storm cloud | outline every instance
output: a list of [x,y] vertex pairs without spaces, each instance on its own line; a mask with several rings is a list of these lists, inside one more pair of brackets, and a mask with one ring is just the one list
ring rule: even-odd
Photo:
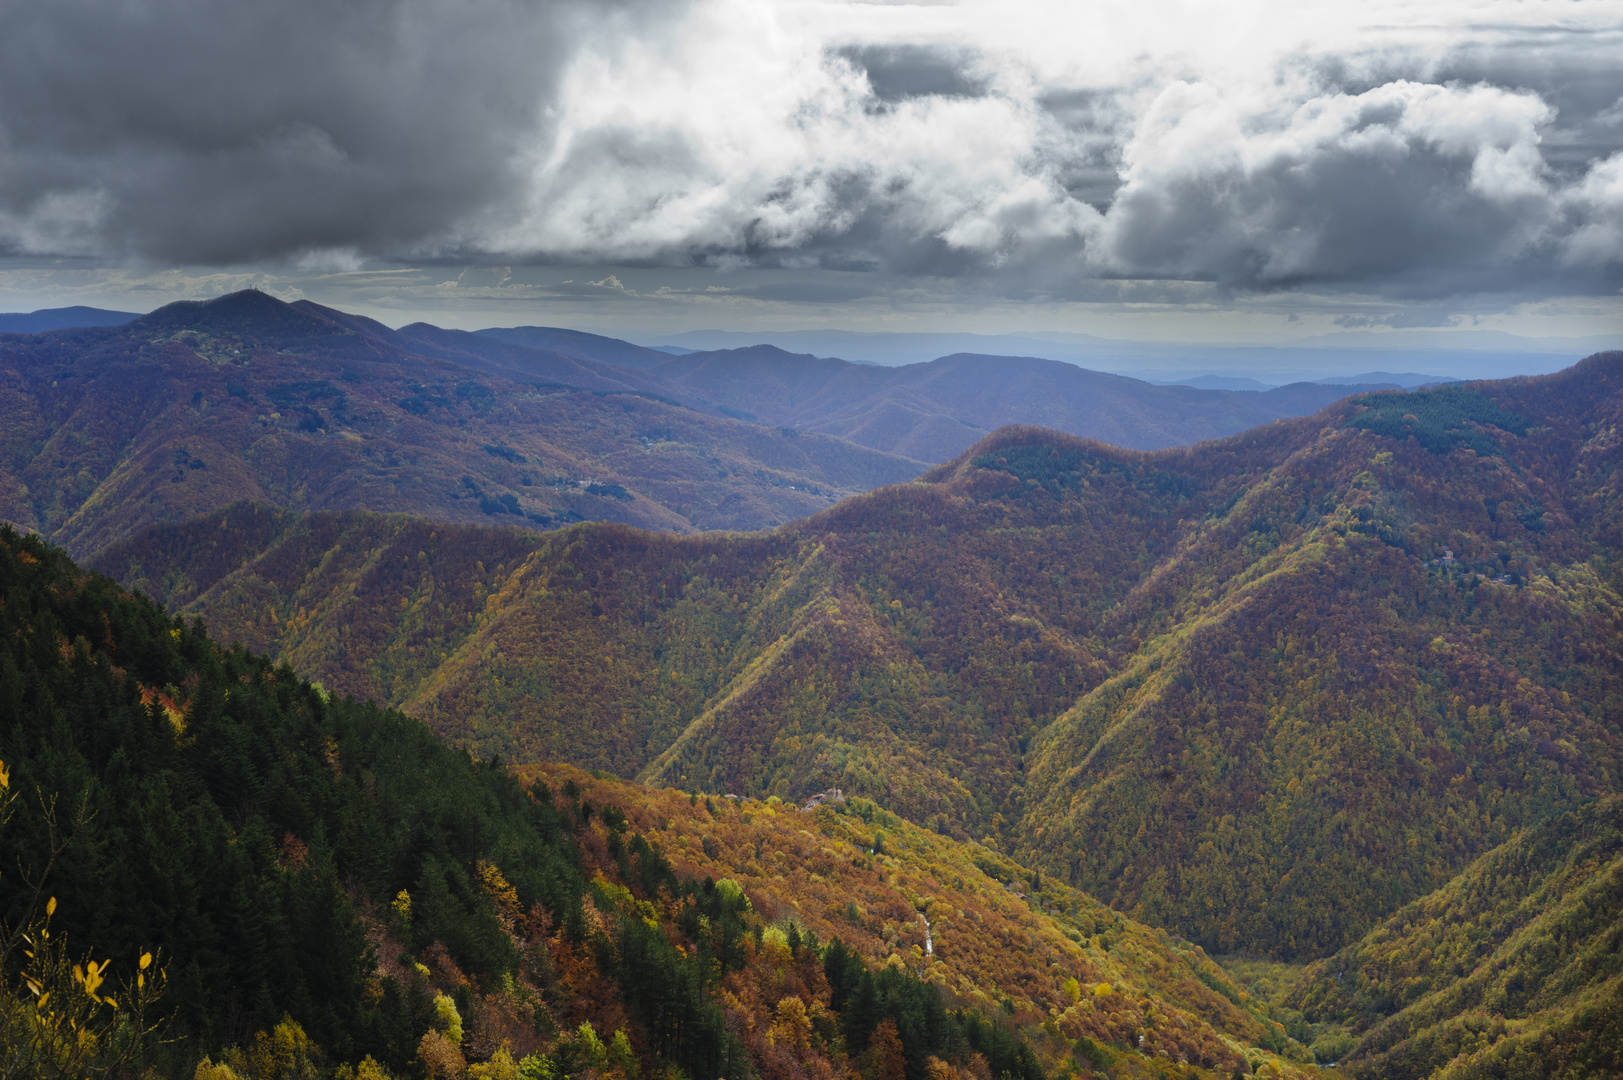
[[300,0],[241,8],[198,0],[116,4],[0,5],[0,244],[14,252],[225,265],[267,260],[455,259],[851,271],[977,282],[1005,294],[1078,295],[1099,281],[1203,282],[1228,290],[1346,289],[1416,302],[1460,294],[1606,295],[1623,280],[1623,2],[1337,5],[1040,2],[925,6],[713,0],[651,8],[511,0]]
[[0,3],[0,243],[25,253],[133,256],[153,261],[225,264],[288,256],[324,258],[455,249],[525,194],[524,160],[549,132],[548,110],[564,66],[581,43],[638,13],[622,6],[548,0],[281,0],[273,4],[225,4],[212,0],[54,0],[49,4]]

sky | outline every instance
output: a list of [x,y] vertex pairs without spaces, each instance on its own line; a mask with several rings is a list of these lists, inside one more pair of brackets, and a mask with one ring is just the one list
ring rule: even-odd
[[1623,0],[1494,0],[1346,3],[1156,0],[899,3],[780,0],[281,0],[271,5],[212,0],[0,0],[0,311],[83,304],[137,311],[250,286],[403,323],[569,326],[647,340],[696,329],[1069,333],[1151,341],[1274,343],[1339,332],[1500,331],[1537,337],[1623,337]]

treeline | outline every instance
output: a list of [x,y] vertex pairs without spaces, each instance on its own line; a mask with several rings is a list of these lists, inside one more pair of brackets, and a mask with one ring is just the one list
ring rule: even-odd
[[[82,1075],[101,1069],[192,1078],[497,1076],[707,1077],[800,1076],[813,1058],[837,1073],[853,1058],[840,1023],[807,1041],[794,1072],[773,1066],[740,1034],[756,1024],[722,989],[729,978],[781,966],[823,969],[817,942],[794,942],[787,955],[736,884],[680,877],[615,808],[595,808],[575,786],[522,785],[498,760],[474,760],[402,714],[342,700],[242,649],[219,649],[205,632],[97,575],[82,575],[60,551],[4,528],[0,530],[0,774],[6,801],[0,848],[4,993],[0,1000],[9,1075]],[[985,1030],[970,1041],[935,1040],[907,1047],[950,1065],[983,1053],[1024,1061]],[[821,975],[804,980],[802,1009],[839,1017]],[[76,1041],[61,1035],[70,1021],[89,1033]],[[140,1002],[155,1030],[131,1023]],[[913,997],[938,993],[911,976]],[[48,957],[72,961],[47,972]]]

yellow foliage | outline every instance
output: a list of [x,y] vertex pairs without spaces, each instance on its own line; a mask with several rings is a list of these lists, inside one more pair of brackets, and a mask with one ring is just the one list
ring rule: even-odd
[[230,1066],[223,1062],[215,1064],[206,1056],[197,1066],[193,1076],[193,1080],[240,1080],[239,1075],[232,1070]]
[[516,919],[521,913],[521,906],[515,889],[504,877],[496,865],[481,859],[477,864],[477,871],[484,890],[496,903],[504,929],[511,933]]
[[466,1064],[459,1047],[439,1031],[429,1030],[422,1038],[419,1044],[419,1055],[429,1076],[437,1080],[457,1080],[465,1074]]
[[388,1072],[368,1054],[355,1069],[355,1080],[392,1080]]
[[341,1065],[333,1072],[333,1080],[393,1080],[385,1068],[368,1055],[357,1065],[353,1067],[347,1064]]
[[320,1060],[322,1056],[320,1048],[311,1041],[298,1023],[285,1016],[270,1033],[258,1032],[246,1056],[245,1080],[318,1080],[321,1075]]
[[460,1014],[453,999],[442,993],[435,996],[434,1002],[436,1027],[455,1045],[460,1047],[463,1039],[462,1023]]
[[475,1064],[468,1067],[467,1076],[472,1080],[520,1080],[519,1068],[507,1048],[504,1046],[497,1049],[488,1062]]
[[792,995],[779,1001],[775,1010],[775,1018],[768,1034],[774,1043],[805,1049],[809,1044],[812,1026],[806,1007],[801,998]]
[[1100,998],[1108,997],[1113,993],[1113,989],[1109,983],[1099,983],[1093,989],[1094,996]]

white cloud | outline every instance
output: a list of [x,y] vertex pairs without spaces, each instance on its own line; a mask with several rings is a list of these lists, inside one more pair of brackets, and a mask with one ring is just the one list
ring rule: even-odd
[[1582,223],[1565,239],[1563,255],[1566,262],[1578,266],[1601,267],[1617,264],[1623,251],[1623,153],[1618,153],[1596,164],[1565,197]]
[[[1449,60],[1463,49],[1504,49],[1560,26],[1584,49],[1623,26],[1623,3],[1380,4],[1172,3],[889,5],[706,0],[666,38],[603,42],[577,56],[563,82],[555,113],[557,138],[535,155],[526,210],[479,235],[483,246],[554,258],[864,265],[900,272],[1184,276],[1243,286],[1406,278],[1428,289],[1511,287],[1550,266],[1605,267],[1619,263],[1604,173],[1556,177],[1540,145],[1559,112],[1539,89],[1449,78]],[[955,92],[906,93],[907,76],[931,85],[929,53],[959,69]],[[864,71],[862,60],[887,47],[912,49],[896,72]]]

